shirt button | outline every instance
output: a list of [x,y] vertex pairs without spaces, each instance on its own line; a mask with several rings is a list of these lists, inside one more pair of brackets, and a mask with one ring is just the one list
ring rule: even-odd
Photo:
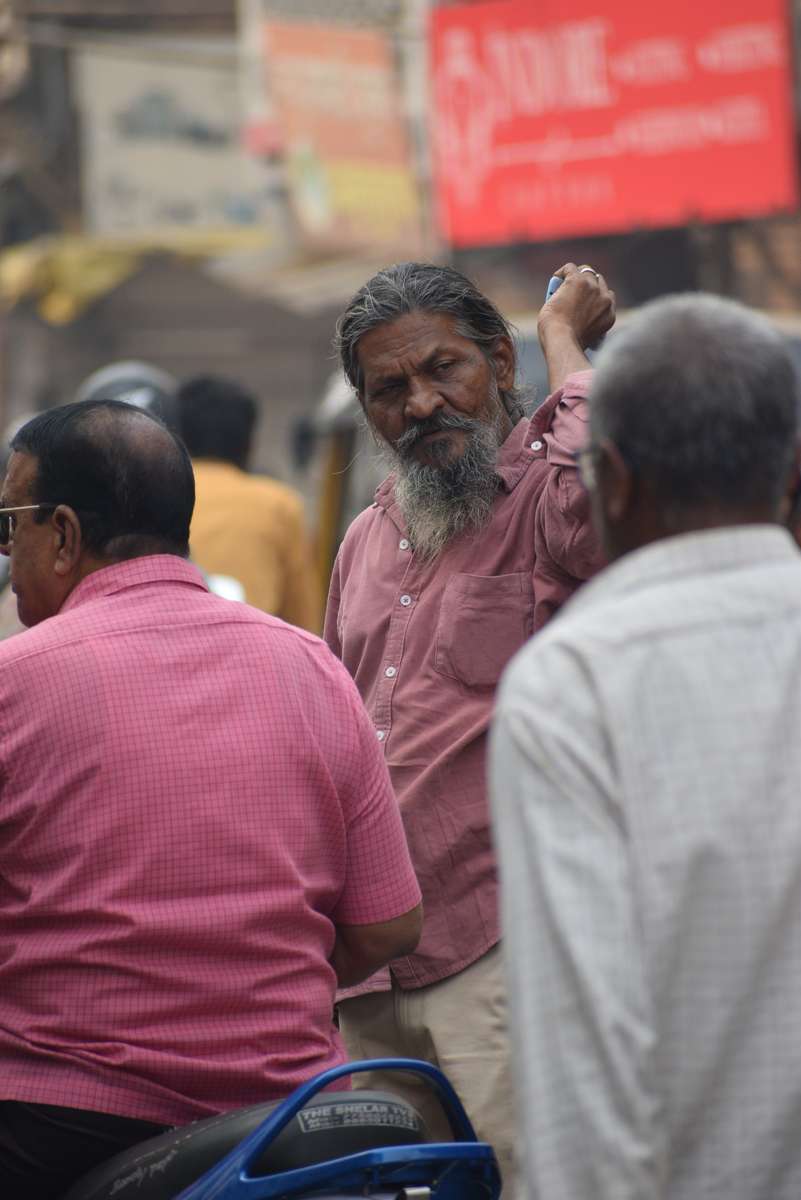
[[408,539],[404,538],[399,541],[399,549],[404,551],[409,549],[410,543]]
[[397,673],[397,669],[393,666],[386,667],[385,673],[386,677],[391,678],[395,677]]
[[376,733],[377,739],[381,742],[385,740],[386,734],[384,730],[377,730]]
[[540,440],[536,440],[531,443],[531,447],[530,447],[533,451],[537,451],[541,450],[543,446],[543,442]]
[[405,607],[408,607],[412,602],[412,598],[407,594],[405,594],[400,596],[400,604]]

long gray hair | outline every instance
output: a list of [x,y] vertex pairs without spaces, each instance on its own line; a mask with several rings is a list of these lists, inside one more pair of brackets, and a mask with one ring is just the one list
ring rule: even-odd
[[[372,277],[354,296],[337,324],[335,342],[347,380],[361,396],[362,378],[358,355],[358,343],[363,336],[380,326],[412,312],[428,312],[452,316],[457,333],[475,343],[490,363],[499,337],[507,337],[515,345],[513,330],[495,306],[470,280],[452,268],[428,263],[404,262],[385,268]],[[515,385],[507,389],[499,389],[500,398],[508,415],[514,422],[524,415],[523,401]]]

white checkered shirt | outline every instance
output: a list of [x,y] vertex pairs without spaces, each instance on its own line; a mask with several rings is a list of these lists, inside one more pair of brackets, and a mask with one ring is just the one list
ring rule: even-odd
[[518,655],[503,680],[491,746],[492,800],[503,878],[503,915],[528,1196],[539,1200],[797,1200],[801,1197],[801,557],[788,534],[775,526],[753,526],[681,536],[647,546],[609,567]]

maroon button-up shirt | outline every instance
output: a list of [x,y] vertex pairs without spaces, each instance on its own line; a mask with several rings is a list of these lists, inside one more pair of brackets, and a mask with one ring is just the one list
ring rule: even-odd
[[[390,476],[377,490],[375,503],[355,520],[346,535],[333,570],[324,637],[354,677],[385,752],[424,899],[424,932],[416,953],[393,962],[391,969],[401,987],[416,988],[454,974],[484,954],[499,938],[497,867],[491,839],[485,776],[486,735],[499,676],[510,658],[577,586],[601,565],[597,544],[589,526],[587,497],[577,478],[571,453],[586,442],[586,396],[590,372],[575,373],[532,417],[518,422],[500,449],[497,468],[501,484],[489,523],[476,534],[457,539],[433,562],[421,562],[411,549]],[[390,986],[386,970],[356,990],[380,990]]]

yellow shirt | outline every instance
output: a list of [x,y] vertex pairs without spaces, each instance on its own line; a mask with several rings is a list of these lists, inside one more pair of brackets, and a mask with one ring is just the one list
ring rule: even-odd
[[251,475],[231,464],[217,460],[203,459],[193,461],[196,485],[196,504],[190,532],[190,549],[193,560],[207,573],[231,576],[243,586],[247,603],[311,631],[319,633],[321,614],[321,594],[305,524],[302,499],[293,489],[268,478]]

